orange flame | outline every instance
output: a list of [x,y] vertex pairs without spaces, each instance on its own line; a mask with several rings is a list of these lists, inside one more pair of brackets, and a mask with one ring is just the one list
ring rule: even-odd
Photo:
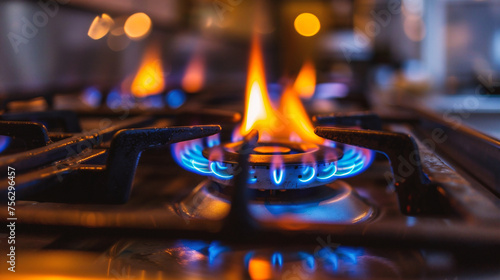
[[285,90],[282,96],[278,109],[274,108],[269,98],[266,86],[263,58],[258,37],[255,37],[252,43],[250,57],[249,69],[246,90],[246,102],[245,113],[242,125],[235,136],[248,134],[253,129],[258,130],[260,136],[259,141],[278,141],[309,142],[319,144],[323,144],[325,140],[314,133],[314,128],[294,88],[289,85]]
[[161,60],[161,53],[160,49],[158,45],[151,45],[146,51],[142,59],[141,65],[132,83],[131,87],[131,91],[134,96],[139,97],[144,97],[161,93],[165,87],[165,81],[163,67]]
[[200,54],[196,53],[190,61],[188,65],[184,76],[182,80],[182,87],[186,92],[191,93],[197,92],[202,89],[204,84],[205,74],[204,59]]
[[316,79],[316,73],[314,64],[311,60],[307,60],[303,65],[299,73],[293,86],[295,91],[299,94],[301,98],[310,99],[313,95],[315,91]]
[[272,125],[269,124],[276,122],[276,115],[270,101],[267,90],[265,76],[262,52],[260,48],[260,40],[256,35],[252,42],[246,88],[246,98],[244,119],[241,128],[241,134],[245,135],[253,129],[257,129],[261,135],[272,134]]
[[289,120],[288,129],[292,132],[291,136],[297,135],[302,141],[321,144],[325,140],[314,133],[314,127],[301,101],[298,96],[297,92],[290,87],[285,89],[285,90],[281,98],[280,105],[280,110],[287,120]]

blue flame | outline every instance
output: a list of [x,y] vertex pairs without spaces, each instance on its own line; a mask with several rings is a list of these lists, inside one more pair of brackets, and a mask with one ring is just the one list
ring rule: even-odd
[[307,183],[311,181],[315,176],[316,172],[315,168],[311,166],[305,166],[303,171],[302,174],[303,178],[299,178],[298,180],[303,183]]
[[310,254],[305,252],[299,252],[299,258],[300,256],[303,260],[303,266],[310,271],[314,271],[316,268],[316,261],[313,255]]
[[283,255],[281,253],[277,252],[275,252],[271,257],[271,261],[272,265],[276,267],[277,266],[281,268],[283,265]]
[[336,249],[336,253],[346,258],[353,263],[356,264],[357,262],[358,257],[363,254],[363,251],[359,249],[357,249],[346,247],[339,247]]
[[[344,145],[344,156],[339,160],[332,163],[323,163],[311,165],[304,165],[302,171],[302,177],[297,179],[301,183],[308,183],[316,180],[320,182],[327,182],[332,181],[338,178],[343,178],[353,176],[362,172],[369,167],[374,157],[374,152],[370,150],[347,145]],[[172,150],[174,157],[179,164],[186,169],[192,172],[203,175],[212,176],[224,180],[230,180],[234,178],[231,167],[219,161],[211,161],[203,155],[203,150],[207,147],[212,147],[220,145],[220,139],[218,134],[206,138],[187,141],[172,145]],[[269,176],[272,183],[278,186],[285,182],[286,170],[285,166],[277,164],[271,164]],[[256,170],[250,167],[248,182],[250,184],[255,184],[258,180],[255,176]]]
[[406,221],[406,225],[409,227],[413,227],[416,223],[417,221],[415,217],[408,216],[406,219],[407,219]]
[[332,163],[322,169],[320,169],[323,176],[317,176],[317,179],[321,181],[325,181],[328,180],[334,176],[337,171],[337,167],[336,167],[335,163]]
[[[332,266],[325,266],[325,268],[337,271],[339,267],[339,261],[342,260],[346,263],[357,264],[359,257],[364,256],[364,250],[361,248],[347,247],[335,245],[336,246],[330,246],[326,245],[313,253],[309,251],[299,251],[293,256],[298,256],[305,271],[310,272],[315,271],[320,263]],[[207,256],[208,264],[212,266],[221,264],[223,260],[220,255],[225,252],[229,252],[235,249],[223,244],[219,241],[209,242],[197,240],[179,240],[179,246],[188,248],[199,253]],[[283,253],[279,251],[274,251],[270,256],[270,264],[275,268],[282,268],[285,262],[285,258]],[[246,251],[243,257],[244,266],[248,269],[251,260],[258,254],[256,250]]]
[[85,89],[82,95],[82,99],[84,103],[94,108],[99,106],[101,102],[102,96],[101,92],[95,87],[90,87],[86,89]]
[[271,175],[272,180],[275,185],[279,185],[283,182],[285,171],[285,169],[281,166],[277,168],[271,168],[270,170],[272,177]]
[[247,253],[244,257],[244,264],[246,269],[250,268],[249,267],[250,260],[252,259],[255,253],[254,251],[251,251]]
[[220,245],[220,242],[214,242],[216,241],[212,242],[208,248],[208,261],[210,265],[213,265],[217,257],[222,253],[230,250],[230,248],[229,247]]
[[348,177],[353,176],[360,173],[366,169],[371,163],[373,159],[374,152],[370,150],[358,148],[353,146],[345,145],[344,151],[344,155],[337,163],[336,169],[334,173],[334,177]]
[[219,145],[220,145],[220,139],[218,134],[214,135],[212,135],[207,137],[207,146],[209,147],[213,147]]
[[195,173],[203,175],[209,175],[213,174],[211,169],[209,160],[203,156],[202,152],[204,147],[202,139],[197,139],[188,141],[182,142],[172,146],[172,152],[177,162],[182,166],[188,170]]
[[115,88],[108,95],[106,99],[106,104],[109,108],[113,109],[124,108],[132,108],[135,106],[135,102],[133,96],[130,95],[130,93],[125,93],[121,94],[119,90]]
[[338,268],[338,255],[333,251],[329,249],[331,248],[325,248],[321,251],[321,257],[327,262],[333,265],[333,270],[337,270]]
[[227,166],[223,166],[222,163],[213,161],[213,162],[210,163],[210,169],[215,176],[221,179],[228,180],[232,179],[234,176],[225,172],[228,168]]
[[361,249],[346,247],[340,246],[342,247],[333,248],[327,247],[323,248],[316,253],[316,256],[320,259],[324,260],[326,263],[330,263],[332,266],[332,268],[335,272],[338,268],[338,264],[339,258],[352,263],[356,264],[359,256],[363,255],[363,250]]
[[257,178],[254,177],[255,171],[256,173],[255,169],[251,168],[250,170],[249,168],[249,177],[248,182],[249,184],[253,184],[257,182]]
[[6,150],[9,145],[11,141],[11,137],[0,135],[0,153]]
[[151,95],[143,98],[142,102],[141,103],[144,107],[149,108],[163,108],[164,106],[163,99],[161,95],[157,94],[155,95]]
[[121,103],[122,103],[122,99],[117,89],[113,89],[108,95],[106,99],[106,103],[109,108],[115,109],[119,107],[120,107]]
[[186,96],[184,92],[182,90],[178,89],[174,89],[167,93],[166,97],[165,98],[167,105],[173,109],[177,109],[178,108],[184,104],[186,100]]

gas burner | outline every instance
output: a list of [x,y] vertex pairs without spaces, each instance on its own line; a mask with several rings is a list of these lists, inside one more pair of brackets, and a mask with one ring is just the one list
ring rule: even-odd
[[[337,170],[336,162],[343,156],[342,149],[307,143],[291,143],[264,142],[258,144],[250,153],[249,157],[250,173],[250,179],[253,184],[250,184],[250,188],[257,189],[294,189],[315,187],[335,180],[334,174]],[[239,171],[237,161],[239,156],[239,152],[242,142],[235,142],[204,149],[202,154],[209,159],[214,159],[211,163],[211,169],[217,176],[212,176],[213,180],[224,185],[231,185],[234,183],[232,179],[227,179]]]
[[[249,153],[249,166],[248,187],[252,189],[267,190],[280,190],[301,189],[321,186],[332,182],[339,178],[353,176],[365,170],[370,164],[373,158],[373,151],[353,146],[340,144],[335,147],[310,143],[284,142],[259,142]],[[235,176],[240,170],[238,163],[239,151],[242,141],[222,144],[216,135],[205,139],[199,139],[178,143],[173,146],[173,155],[179,164],[190,171],[203,175],[208,176],[214,181],[226,186],[233,185]]]
[[[289,190],[279,192],[254,190],[255,194],[249,205],[250,213],[259,220],[268,221],[306,222],[315,223],[350,224],[365,221],[374,215],[374,209],[363,201],[352,188],[351,186],[343,181],[339,180],[332,183],[314,188]],[[221,185],[210,180],[205,180],[185,199],[179,204],[180,212],[189,217],[213,220],[221,220],[228,214],[231,207],[230,197],[233,190],[232,186]]]

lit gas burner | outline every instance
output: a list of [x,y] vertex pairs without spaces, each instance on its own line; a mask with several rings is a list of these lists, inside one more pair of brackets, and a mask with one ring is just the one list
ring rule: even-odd
[[[188,216],[209,219],[222,219],[230,209],[229,197],[237,184],[236,179],[241,171],[240,160],[243,152],[248,156],[248,188],[252,189],[252,197],[249,211],[259,219],[268,220],[299,222],[353,223],[363,221],[372,216],[373,212],[372,208],[361,200],[349,185],[336,179],[355,175],[365,170],[371,163],[374,153],[370,150],[332,142],[315,135],[313,126],[298,96],[298,92],[290,86],[285,87],[279,104],[274,104],[268,96],[264,77],[262,56],[256,39],[252,47],[247,85],[245,114],[241,125],[234,129],[231,141],[222,142],[218,135],[179,143],[173,145],[173,155],[179,164],[190,171],[207,176],[211,179],[198,186],[191,196],[180,204],[181,210]],[[248,147],[243,137],[252,131],[258,131],[258,142]]]
[[249,152],[249,188],[263,190],[285,190],[309,188],[325,185],[334,181],[338,178],[352,176],[361,172],[369,166],[373,157],[373,151],[352,146],[338,144],[324,139],[314,134],[314,128],[299,98],[299,93],[290,86],[285,87],[279,104],[273,104],[268,96],[265,80],[262,54],[256,37],[253,43],[250,57],[249,70],[246,92],[246,108],[242,124],[234,129],[231,141],[222,144],[217,135],[204,140],[199,139],[174,145],[173,153],[179,164],[190,171],[211,177],[214,181],[226,186],[233,185],[235,176],[241,170],[238,165],[239,151],[241,149],[243,136],[247,134],[252,130],[257,130],[259,134],[258,144]]
[[[285,143],[261,142],[250,153],[249,161],[250,165],[248,184],[251,189],[270,190],[282,190],[308,188],[328,184],[339,178],[349,177],[360,173],[369,166],[373,157],[373,152],[369,150],[347,145],[337,145],[340,147],[331,147],[309,143],[297,143],[289,142]],[[179,143],[173,146],[173,153],[179,164],[190,171],[211,177],[215,181],[223,185],[232,185],[235,174],[240,171],[237,163],[238,149],[242,145],[241,141],[219,145],[220,141],[216,135],[206,139],[200,139]]]
[[[336,163],[343,155],[341,149],[308,143],[295,143],[291,142],[285,143],[261,142],[250,152],[249,160],[251,171],[249,182],[249,187],[256,189],[289,189],[308,188],[324,184],[335,180],[335,174],[339,171]],[[216,161],[210,162],[210,168],[214,175],[212,176],[213,180],[225,185],[231,185],[234,174],[238,171],[237,160],[239,156],[238,152],[243,142],[237,142],[205,149],[203,153],[206,158],[210,158],[211,154],[218,154],[218,150],[222,150],[222,162]]]

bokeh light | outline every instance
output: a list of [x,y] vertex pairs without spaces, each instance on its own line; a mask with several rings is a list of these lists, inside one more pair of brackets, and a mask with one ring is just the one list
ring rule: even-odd
[[96,16],[91,24],[89,29],[88,32],[88,36],[93,39],[97,40],[105,36],[110,30],[113,27],[114,23],[113,19],[108,15],[104,13],[100,16]]
[[136,40],[141,39],[148,35],[150,31],[152,26],[152,22],[149,16],[144,13],[135,13],[129,17],[126,21],[124,26],[124,30],[128,37]]
[[183,105],[186,100],[186,96],[184,92],[182,90],[178,89],[174,89],[169,92],[168,93],[165,98],[166,98],[166,102],[169,107],[173,109],[176,109]]
[[307,37],[313,36],[319,32],[321,25],[319,20],[314,14],[308,13],[303,13],[299,15],[296,18],[294,22],[295,30],[301,35]]

